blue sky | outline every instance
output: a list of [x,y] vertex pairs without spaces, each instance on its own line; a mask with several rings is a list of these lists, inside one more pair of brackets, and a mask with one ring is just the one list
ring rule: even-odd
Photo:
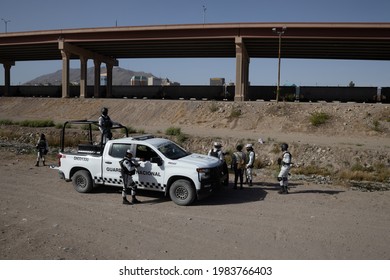
[[[13,32],[91,27],[126,26],[203,23],[204,18],[207,23],[252,22],[390,22],[390,0],[235,0],[150,0],[146,1],[120,0],[103,1],[99,0],[88,1],[72,0],[63,1],[49,0],[0,0],[0,25],[0,32],[5,32],[5,19],[7,23],[7,32]],[[307,60],[293,59],[283,59],[281,69],[281,84],[347,86],[351,80],[358,86],[390,86],[390,61]],[[235,82],[235,59],[127,59],[120,61],[119,66],[130,70],[150,72],[157,76],[169,78],[182,84],[207,85],[210,77],[223,77],[229,82]],[[45,61],[41,62],[18,62],[11,69],[11,84],[14,85],[26,82],[38,76],[56,71],[61,69],[61,61]],[[252,58],[250,65],[250,81],[252,85],[275,85],[277,78],[277,59],[256,59]],[[4,69],[0,66],[0,85],[4,85]],[[71,61],[71,68],[79,68],[79,61]],[[92,67],[91,60],[88,66]],[[202,6],[206,7],[205,13]]]

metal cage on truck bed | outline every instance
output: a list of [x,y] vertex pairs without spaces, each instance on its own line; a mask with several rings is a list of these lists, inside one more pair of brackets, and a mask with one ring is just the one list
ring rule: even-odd
[[[71,121],[67,121],[63,124],[60,142],[60,152],[64,152],[65,140],[65,131],[68,124],[73,124],[84,125],[88,126],[88,143],[84,144],[79,144],[78,147],[78,152],[80,153],[91,154],[100,154],[102,153],[104,144],[103,143],[103,134],[101,134],[100,142],[98,145],[94,144],[92,130],[93,132],[93,126],[100,128],[99,122],[98,121],[86,120],[75,120]],[[126,134],[126,137],[128,137],[128,131],[127,127],[120,125],[112,125],[114,126],[110,129],[112,130],[119,129],[124,129]]]

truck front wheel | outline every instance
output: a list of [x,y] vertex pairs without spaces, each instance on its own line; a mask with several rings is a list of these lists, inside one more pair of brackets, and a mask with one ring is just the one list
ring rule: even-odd
[[190,181],[183,179],[182,179],[175,181],[171,186],[169,192],[171,200],[177,204],[178,205],[185,206],[189,205],[195,200],[196,196],[195,190]]
[[73,175],[72,180],[73,185],[76,191],[82,193],[87,193],[91,191],[93,187],[93,184],[92,179],[88,171],[84,170],[79,170]]

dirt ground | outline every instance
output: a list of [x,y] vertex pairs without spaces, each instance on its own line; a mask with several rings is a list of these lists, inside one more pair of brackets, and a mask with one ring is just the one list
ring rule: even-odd
[[[231,185],[210,197],[186,207],[178,206],[158,193],[145,192],[138,195],[143,204],[131,206],[121,205],[120,189],[111,188],[98,188],[91,194],[78,194],[71,184],[60,180],[56,171],[46,166],[34,167],[35,159],[31,154],[16,154],[8,149],[1,148],[3,159],[0,165],[0,259],[91,259],[181,259],[186,260],[201,259],[329,259],[333,260],[350,259],[390,259],[390,191],[367,192],[357,191],[341,185],[320,185],[297,180],[291,181],[290,195],[279,195],[275,178],[257,169],[254,186],[245,186],[243,190],[233,190]],[[22,120],[27,119],[51,119],[57,122],[73,119],[96,119],[102,106],[106,104],[112,112],[112,119],[151,132],[174,126],[182,127],[185,132],[207,137],[218,137],[233,146],[239,136],[254,139],[261,137],[269,141],[296,141],[296,150],[300,144],[345,149],[352,153],[380,153],[387,155],[390,149],[388,121],[383,121],[390,111],[389,106],[384,104],[299,104],[294,114],[290,105],[261,103],[218,103],[219,109],[213,112],[201,102],[169,102],[105,100],[66,100],[34,99],[0,98],[0,119]],[[305,118],[316,109],[332,112],[332,118],[340,120],[321,129],[313,128],[297,117]],[[232,120],[228,118],[232,106],[240,106],[243,118]],[[370,126],[375,118],[380,120],[381,131],[373,130]],[[47,164],[56,164],[54,155]]]

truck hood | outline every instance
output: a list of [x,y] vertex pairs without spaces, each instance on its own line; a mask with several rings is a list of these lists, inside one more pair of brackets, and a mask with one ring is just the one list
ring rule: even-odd
[[209,167],[207,168],[212,168],[217,166],[220,164],[220,160],[214,157],[209,156],[195,153],[194,153],[179,159],[176,161],[181,164],[185,164],[194,165],[200,168]]

